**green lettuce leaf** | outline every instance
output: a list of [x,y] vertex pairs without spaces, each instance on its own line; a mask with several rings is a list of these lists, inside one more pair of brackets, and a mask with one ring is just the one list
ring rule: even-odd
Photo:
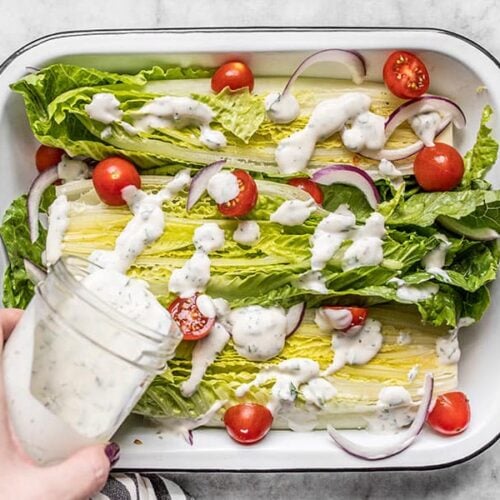
[[[13,201],[5,213],[0,228],[0,235],[8,255],[9,263],[5,270],[3,280],[3,292],[2,301],[5,307],[26,308],[34,293],[34,287],[26,272],[23,260],[27,259],[40,266],[42,265],[42,253],[45,248],[46,230],[40,225],[40,234],[38,240],[33,244],[31,243],[27,221],[27,196],[23,195]],[[46,190],[41,202],[40,211],[45,213],[55,197],[55,191],[53,187]]]
[[492,136],[492,129],[487,125],[493,113],[491,106],[487,105],[483,111],[479,130],[477,134],[476,142],[472,149],[464,155],[464,174],[459,189],[467,189],[474,188],[474,181],[479,181],[483,179],[487,173],[495,163],[497,159],[499,146],[497,141]]

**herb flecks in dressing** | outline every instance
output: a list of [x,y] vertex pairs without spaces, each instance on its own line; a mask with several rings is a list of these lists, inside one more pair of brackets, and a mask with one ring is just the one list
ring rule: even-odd
[[408,391],[402,386],[389,386],[384,388],[380,391],[377,406],[376,417],[368,419],[368,429],[373,432],[392,433],[396,432],[402,428],[410,425],[414,419],[415,411],[412,407],[412,398]]
[[425,146],[430,147],[434,146],[434,140],[439,129],[443,119],[439,113],[435,111],[431,111],[418,114],[408,120],[412,129],[419,138],[421,139]]
[[193,239],[193,243],[196,249],[208,253],[214,251],[221,250],[223,247],[225,242],[224,231],[215,223],[205,223],[197,228],[194,233]]
[[212,177],[208,182],[207,187],[207,194],[218,204],[226,203],[236,198],[239,194],[238,178],[232,172],[219,172]]
[[294,226],[303,224],[318,207],[312,198],[306,201],[298,200],[288,200],[282,203],[275,212],[271,214],[270,221],[286,226]]
[[250,246],[258,242],[260,238],[260,227],[256,221],[240,221],[237,227],[233,234],[233,240],[242,245]]

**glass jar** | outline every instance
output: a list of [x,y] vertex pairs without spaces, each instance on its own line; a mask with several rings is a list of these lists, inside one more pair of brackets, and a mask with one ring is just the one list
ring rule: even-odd
[[[114,273],[103,275],[105,271],[83,259],[75,257],[64,257],[55,264],[45,280],[37,285],[35,295],[5,346],[3,364],[7,402],[14,429],[26,452],[41,464],[58,461],[84,446],[109,440],[147,388],[154,376],[164,370],[167,360],[172,358],[182,335],[142,282]],[[158,314],[164,331],[154,329],[136,321],[139,310],[147,313],[147,324],[151,325],[152,318]],[[103,292],[111,293],[113,301],[103,301]],[[112,291],[107,290],[113,281]],[[152,300],[150,305],[143,300]]]

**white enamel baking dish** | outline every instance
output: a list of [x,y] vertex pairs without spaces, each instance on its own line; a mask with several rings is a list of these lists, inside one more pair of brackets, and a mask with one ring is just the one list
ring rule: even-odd
[[[35,41],[16,52],[0,66],[0,215],[15,196],[26,191],[34,173],[33,157],[37,145],[28,126],[21,98],[11,93],[8,86],[26,73],[28,67],[42,67],[54,62],[74,63],[114,71],[131,71],[162,63],[194,64],[215,66],[225,60],[237,57],[248,61],[257,75],[287,75],[306,54],[325,48],[357,49],[367,58],[369,79],[379,80],[384,59],[391,49],[399,48],[412,50],[422,54],[431,73],[431,92],[446,95],[460,104],[467,116],[468,127],[456,135],[456,144],[463,153],[473,144],[482,107],[489,101],[496,111],[494,129],[500,138],[500,66],[498,61],[478,45],[455,34],[428,29],[367,29],[251,28],[187,29],[119,30],[58,33]],[[500,307],[500,287],[497,282],[492,288],[492,306],[480,324],[461,332],[460,389],[469,394],[472,410],[470,429],[458,437],[444,438],[425,430],[414,445],[400,455],[376,462],[369,462],[351,457],[336,447],[324,431],[301,433],[274,431],[261,443],[247,447],[232,442],[223,429],[203,429],[195,431],[195,445],[191,447],[178,437],[160,437],[138,417],[129,418],[116,437],[122,448],[120,467],[124,469],[174,470],[311,470],[414,469],[442,467],[467,460],[495,442],[500,432],[500,391],[496,390],[500,377],[498,373]],[[311,69],[310,75],[342,77],[348,76],[327,65]],[[362,431],[347,431],[352,438],[368,442],[385,439]],[[496,186],[500,186],[500,164],[489,176]],[[6,261],[3,255],[0,264],[3,270]],[[133,444],[137,438],[142,444]]]

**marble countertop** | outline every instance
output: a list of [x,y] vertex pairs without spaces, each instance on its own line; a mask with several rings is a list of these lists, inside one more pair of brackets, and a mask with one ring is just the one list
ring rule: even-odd
[[[36,38],[56,31],[104,28],[211,26],[401,26],[436,27],[458,32],[476,41],[500,59],[500,6],[496,0],[420,0],[416,2],[401,0],[189,0],[182,1],[176,0],[89,0],[74,2],[59,0],[1,0],[2,14],[0,18],[0,61],[6,59],[15,49]],[[473,497],[477,500],[498,498],[500,487],[500,442],[465,464],[442,470],[413,472],[307,473],[187,473],[169,474],[170,478],[179,482],[187,491],[198,499],[237,499],[250,498],[305,499],[369,498],[442,499],[465,500]]]

